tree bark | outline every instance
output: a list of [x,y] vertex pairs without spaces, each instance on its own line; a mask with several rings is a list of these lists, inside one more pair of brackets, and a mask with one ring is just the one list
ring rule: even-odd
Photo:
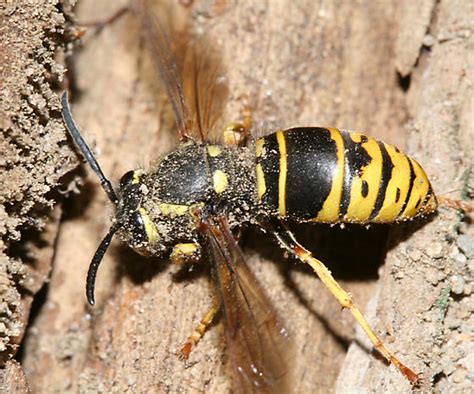
[[[472,180],[473,133],[472,126],[472,27],[474,12],[468,1],[418,1],[416,7],[409,1],[322,2],[281,0],[264,2],[193,1],[190,6],[181,1],[177,7],[192,7],[193,25],[217,44],[226,67],[231,96],[225,116],[230,123],[238,118],[239,95],[251,96],[258,134],[295,126],[331,126],[363,132],[401,147],[424,166],[436,192],[458,198]],[[20,362],[33,392],[121,391],[224,392],[230,388],[229,365],[220,322],[211,327],[185,364],[174,354],[211,304],[210,281],[204,268],[196,267],[192,273],[161,260],[141,258],[116,241],[106,255],[98,276],[95,308],[88,308],[83,294],[87,265],[110,224],[111,207],[92,174],[78,195],[65,201],[58,216],[54,254],[48,258],[53,267],[49,285],[23,340]],[[370,320],[383,340],[404,362],[423,375],[422,390],[466,389],[472,385],[472,345],[468,339],[472,324],[472,228],[453,210],[441,208],[439,214],[422,225],[342,229],[306,226],[296,232],[308,248],[325,261],[360,307],[366,306]],[[133,16],[124,16],[95,35],[88,32],[67,65],[76,90],[72,111],[87,140],[93,143],[103,170],[115,183],[124,172],[142,165],[146,170],[154,160],[177,145],[163,90],[159,96],[159,76],[148,59]],[[372,354],[363,337],[354,332],[354,321],[337,303],[310,270],[285,259],[270,239],[251,230],[241,241],[248,261],[292,334],[296,348],[294,392],[409,391],[411,386],[397,371]],[[75,11],[80,22],[106,18],[120,7],[119,1],[82,0]]]
[[[68,192],[66,185],[74,178],[70,177],[63,184],[63,188],[58,186],[77,162],[67,144],[63,125],[59,115],[59,102],[56,90],[64,73],[64,68],[60,62],[60,54],[64,48],[64,31],[66,24],[63,9],[69,8],[65,0],[60,10],[59,1],[51,0],[38,4],[26,1],[3,2],[1,7],[0,44],[1,105],[0,110],[0,220],[0,392],[27,392],[28,386],[21,364],[12,358],[18,356],[18,350],[27,328],[33,303],[40,298],[50,273],[54,249],[54,243],[58,230],[61,213],[59,189],[64,194]],[[58,51],[59,60],[54,59]]]

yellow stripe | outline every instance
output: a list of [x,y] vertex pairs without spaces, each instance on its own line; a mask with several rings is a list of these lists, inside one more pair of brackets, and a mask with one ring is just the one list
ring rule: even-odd
[[[402,153],[397,151],[392,145],[384,144],[387,152],[391,159],[393,165],[391,178],[388,183],[386,190],[385,198],[382,207],[377,215],[373,220],[374,222],[385,223],[389,223],[396,219],[406,199],[410,182],[410,168],[407,156]],[[397,193],[399,195],[397,201]]]
[[418,200],[423,202],[429,189],[429,182],[426,174],[419,164],[415,160],[408,158],[411,162],[414,170],[415,177],[411,193],[408,201],[403,213],[400,218],[403,220],[412,218],[424,208],[422,204],[417,207]]
[[[362,167],[360,176],[353,177],[351,186],[350,197],[350,201],[345,219],[350,222],[363,223],[367,222],[375,204],[379,190],[381,180],[383,159],[380,149],[376,140],[366,136],[368,141],[361,144],[362,148],[367,152],[371,159],[370,163],[364,167]],[[362,133],[351,133],[350,136],[354,142],[361,142]],[[363,181],[366,181],[368,186],[368,193],[366,197],[362,197],[362,187]]]
[[338,129],[332,128],[327,128],[330,132],[331,138],[336,144],[336,151],[337,163],[332,176],[332,184],[330,192],[316,218],[312,220],[316,222],[333,223],[338,221],[339,210],[342,192],[344,173],[344,146],[343,139]]
[[261,156],[263,151],[264,144],[264,140],[265,139],[261,138],[257,140],[256,143],[255,149],[256,155],[257,158]]
[[[264,173],[261,164],[257,164],[256,167],[256,172],[257,192],[257,196],[259,201],[261,201],[263,195],[265,194],[266,190],[266,185]],[[264,138],[260,138],[256,140],[255,149],[255,153],[257,158],[261,157],[263,153],[264,145],[265,141]]]
[[160,211],[163,215],[170,216],[180,216],[184,215],[188,212],[189,206],[185,205],[181,205],[165,203],[160,203],[159,206]]
[[261,164],[257,164],[256,167],[256,171],[257,191],[257,195],[259,202],[262,198],[262,197],[266,191],[266,186],[264,174]]
[[276,132],[276,136],[279,148],[280,160],[279,176],[278,195],[278,212],[279,216],[286,216],[286,188],[287,166],[287,159],[286,142],[285,137],[283,131],[279,130],[281,131]]

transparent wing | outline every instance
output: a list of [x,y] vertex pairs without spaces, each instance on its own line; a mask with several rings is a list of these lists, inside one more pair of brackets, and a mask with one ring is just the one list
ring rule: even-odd
[[167,29],[160,21],[160,15],[162,20],[170,20],[170,9],[161,5],[163,2],[153,2],[145,0],[136,1],[136,3],[132,9],[137,15],[150,52],[151,57],[158,71],[161,80],[166,90],[169,100],[173,110],[179,134],[182,136],[186,135],[190,126],[188,123],[189,113],[182,88],[181,77],[171,45],[170,36],[171,31]]
[[291,392],[291,369],[289,365],[293,356],[291,342],[287,331],[272,307],[270,302],[246,264],[243,255],[230,230],[226,218],[221,216],[203,223],[204,232],[209,244],[211,256],[214,264],[214,273],[218,295],[221,300],[222,310],[226,331],[227,347],[232,364],[239,392]]
[[214,46],[210,43],[208,38],[201,36],[193,39],[189,44],[186,50],[186,54],[182,66],[182,72],[185,95],[192,117],[192,121],[203,140],[217,142],[222,134],[223,128],[223,121],[222,117],[228,97],[228,87],[223,65],[216,51]]
[[221,117],[227,101],[228,91],[222,65],[214,47],[204,35],[191,37],[186,15],[179,14],[177,7],[172,7],[170,3],[141,0],[133,7],[139,18],[151,57],[156,67],[165,88],[173,110],[179,134],[181,140],[188,138],[203,142],[216,139],[218,135],[216,128],[217,122]]

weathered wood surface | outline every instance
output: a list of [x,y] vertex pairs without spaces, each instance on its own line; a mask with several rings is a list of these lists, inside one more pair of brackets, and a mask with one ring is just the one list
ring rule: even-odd
[[[232,94],[228,121],[236,120],[239,95],[246,93],[256,100],[255,117],[269,130],[299,125],[328,125],[365,132],[404,148],[424,166],[440,194],[463,188],[463,175],[472,163],[472,58],[467,57],[472,39],[472,11],[466,2],[425,2],[418,12],[404,2],[305,2],[193,2],[194,22],[219,44],[227,70]],[[84,277],[91,257],[108,227],[111,209],[92,175],[80,195],[66,202],[57,240],[52,275],[46,298],[24,341],[22,364],[32,391],[108,391],[225,392],[229,386],[221,324],[213,326],[185,365],[174,353],[210,305],[210,283],[203,268],[184,276],[166,262],[142,259],[115,241],[99,271],[96,307],[88,309],[84,296]],[[372,322],[391,349],[425,378],[422,389],[466,388],[469,383],[469,311],[473,304],[467,268],[472,265],[472,251],[457,233],[469,231],[453,211],[441,210],[439,215],[414,233],[408,228],[396,229],[378,281],[373,281],[383,244],[374,228],[368,232],[335,230],[336,236],[320,228],[300,234],[317,255],[329,254],[329,264],[361,307],[371,300],[369,308]],[[132,167],[145,165],[174,146],[169,116],[164,115],[155,94],[158,77],[146,59],[133,20],[127,16],[103,30],[99,36],[85,35],[84,44],[71,61],[79,94],[73,105],[74,116],[89,141],[94,141],[103,170],[115,180]],[[251,231],[244,245],[249,262],[292,333],[297,347],[295,392],[411,390],[401,375],[356,342],[348,347],[354,336],[354,323],[309,271],[283,259],[271,240]],[[119,7],[118,1],[81,1],[77,10],[79,21],[106,17]],[[316,245],[338,252],[318,251]],[[411,79],[400,81],[397,71]],[[366,268],[358,267],[369,255]],[[341,258],[348,269],[341,270]]]

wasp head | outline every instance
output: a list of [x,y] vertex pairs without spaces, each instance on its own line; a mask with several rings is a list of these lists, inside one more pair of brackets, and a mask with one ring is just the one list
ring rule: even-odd
[[105,176],[93,153],[82,136],[74,121],[69,107],[67,91],[61,95],[62,113],[66,127],[72,139],[86,161],[97,176],[110,201],[116,206],[117,216],[109,231],[100,244],[91,261],[87,275],[86,286],[87,299],[90,304],[94,305],[94,287],[98,268],[115,233],[119,232],[126,241],[136,250],[143,254],[159,254],[159,250],[155,246],[160,244],[157,228],[141,205],[143,200],[147,193],[146,185],[140,179],[141,171],[128,171],[121,179],[118,194],[114,189],[111,183]]
[[159,254],[160,238],[156,227],[142,203],[147,197],[149,193],[147,185],[143,182],[141,169],[126,172],[121,178],[118,192],[117,211],[117,225],[123,240],[139,253],[143,255]]

